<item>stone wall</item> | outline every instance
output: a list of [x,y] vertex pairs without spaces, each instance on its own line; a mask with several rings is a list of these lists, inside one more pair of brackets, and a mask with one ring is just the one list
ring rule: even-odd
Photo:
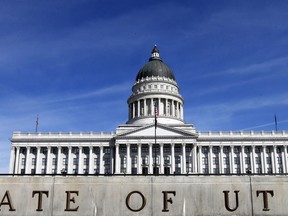
[[157,216],[166,215],[180,216],[185,215],[198,216],[202,215],[206,216],[215,215],[260,215],[288,215],[288,203],[286,196],[288,189],[288,180],[286,176],[168,176],[70,176],[56,176],[52,177],[34,176],[25,176],[5,177],[0,177],[0,215],[11,216],[9,215],[30,216],[38,215],[69,216],[76,216],[74,215],[87,216],[106,215],[108,216],[153,215]]

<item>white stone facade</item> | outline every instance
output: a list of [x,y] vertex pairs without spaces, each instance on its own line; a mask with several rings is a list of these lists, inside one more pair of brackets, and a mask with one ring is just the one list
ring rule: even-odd
[[[237,131],[229,132],[198,132],[193,125],[184,123],[184,111],[183,107],[184,101],[179,92],[179,88],[170,69],[160,60],[159,50],[154,48],[150,60],[157,63],[154,68],[149,65],[149,71],[143,74],[132,87],[132,94],[128,100],[128,119],[127,123],[118,127],[115,132],[109,133],[97,132],[37,133],[14,132],[11,140],[12,144],[9,173],[14,174],[131,174],[163,174],[167,175],[176,174],[243,174],[247,172],[257,174],[275,174],[288,173],[288,159],[287,155],[288,131],[248,132]],[[155,118],[157,109],[157,127],[155,127]],[[163,67],[168,75],[163,74]]]

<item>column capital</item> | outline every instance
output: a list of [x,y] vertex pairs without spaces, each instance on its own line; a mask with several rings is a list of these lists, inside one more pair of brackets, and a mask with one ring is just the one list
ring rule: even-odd
[[160,147],[163,147],[164,145],[164,143],[159,143]]
[[186,145],[185,141],[184,143],[182,143],[183,146],[187,146]]

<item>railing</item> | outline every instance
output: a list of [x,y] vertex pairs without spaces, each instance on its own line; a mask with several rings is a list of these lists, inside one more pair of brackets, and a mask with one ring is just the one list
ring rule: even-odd
[[96,137],[94,136],[109,137],[113,136],[117,133],[113,132],[14,132],[13,134],[13,138],[18,138],[37,137],[77,137]]

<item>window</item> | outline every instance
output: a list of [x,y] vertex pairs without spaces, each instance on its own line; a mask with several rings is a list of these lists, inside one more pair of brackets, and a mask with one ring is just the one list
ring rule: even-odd
[[182,161],[181,160],[180,156],[176,156],[175,159],[175,163],[178,164]]
[[126,153],[126,146],[120,146],[120,153]]
[[36,158],[32,158],[32,165],[36,165]]
[[[217,157],[213,157],[213,163],[214,165],[218,165],[219,163],[219,158]],[[215,173],[215,172],[214,171],[214,173]]]
[[260,153],[261,152],[261,148],[260,147],[256,147],[255,149],[255,153]]
[[148,157],[147,156],[143,158],[142,159],[142,164],[147,165],[148,163]]
[[148,146],[142,146],[142,153],[148,153],[149,149],[148,151]]
[[186,152],[189,153],[192,151],[192,147],[189,145],[190,146],[186,146]]
[[267,157],[266,160],[267,164],[271,164],[271,157]]
[[170,164],[170,157],[169,156],[165,156],[164,159],[164,164]]
[[218,154],[219,152],[219,147],[218,146],[214,146],[212,149],[212,151],[214,154]]
[[283,168],[281,167],[278,168],[278,173],[283,173]]
[[[156,157],[156,164],[159,164],[159,157]],[[155,165],[155,157],[153,157],[153,162]]]
[[42,165],[45,166],[46,164],[46,158],[42,158]]
[[132,157],[132,164],[137,164],[137,157]]
[[83,173],[86,174],[88,174],[89,173],[88,169],[83,169]]
[[208,168],[204,168],[202,169],[203,173],[204,174],[208,174],[209,170],[208,172]]
[[262,172],[262,170],[259,166],[259,168],[256,168],[256,172],[259,174],[263,173]]
[[208,149],[210,149],[206,146],[205,146],[203,147],[202,148],[202,153],[206,154],[207,152],[208,154]]
[[282,158],[281,157],[277,157],[277,160],[278,164],[282,164]]
[[228,146],[224,146],[223,148],[223,152],[226,154],[227,154],[231,151],[230,150]]
[[224,168],[224,173],[226,174],[230,174],[230,168]]
[[190,156],[186,156],[186,163],[192,163],[192,157]]
[[67,158],[63,158],[63,164],[64,166],[68,164],[67,162]]
[[250,164],[250,157],[245,157],[245,164]]
[[104,147],[104,153],[106,154],[110,154],[110,147]]
[[234,153],[236,154],[240,153],[240,147],[234,147]]
[[133,167],[132,168],[132,174],[135,175],[137,174],[137,168]]
[[186,167],[186,173],[192,173],[192,167]]
[[24,167],[25,163],[25,158],[22,158],[21,161],[21,165],[23,165]]
[[170,153],[170,146],[164,146],[163,150],[165,154],[166,153]]
[[277,147],[276,150],[277,153],[281,153],[281,147]]
[[53,168],[52,170],[52,174],[57,174],[57,169]]
[[41,169],[41,174],[46,174],[46,170],[45,169]]
[[99,162],[98,158],[94,158],[94,165],[99,165]]
[[121,163],[122,165],[126,164],[127,160],[126,162],[126,157],[121,157]]
[[52,160],[52,165],[56,165],[57,164],[57,160],[58,159],[54,158]]
[[238,174],[242,173],[241,172],[240,168],[238,166],[236,169],[235,167],[235,172]]
[[273,172],[272,173],[272,168],[268,168],[267,171],[268,174],[272,174]]
[[176,167],[175,172],[177,174],[181,174],[181,168],[180,167]]
[[234,164],[235,164],[239,165],[240,163],[240,158],[238,157],[234,157]]
[[137,153],[138,147],[134,145],[132,145],[131,148],[131,152],[133,153]]
[[157,89],[157,85],[154,85],[154,88]]
[[99,169],[94,169],[94,174],[99,174]]
[[250,153],[251,152],[249,147],[245,147],[244,150],[245,153]]
[[266,153],[271,153],[271,148],[269,147],[266,148]]
[[73,158],[73,165],[78,165],[78,158]]
[[213,168],[213,173],[215,174],[219,174],[219,168]]
[[223,162],[225,165],[229,165],[229,157],[223,157]]
[[261,157],[256,157],[255,160],[256,160],[256,164],[261,164]]
[[78,174],[78,170],[77,169],[73,169],[73,174]]
[[88,158],[84,158],[84,165],[88,165]]
[[179,146],[175,146],[175,151],[176,153],[180,153],[181,151],[181,147]]
[[160,150],[159,146],[157,146],[155,147],[154,145],[152,150],[154,155],[155,151],[157,152],[155,153],[159,153],[160,151]]
[[208,158],[207,157],[203,157],[202,160],[202,165],[208,165]]

